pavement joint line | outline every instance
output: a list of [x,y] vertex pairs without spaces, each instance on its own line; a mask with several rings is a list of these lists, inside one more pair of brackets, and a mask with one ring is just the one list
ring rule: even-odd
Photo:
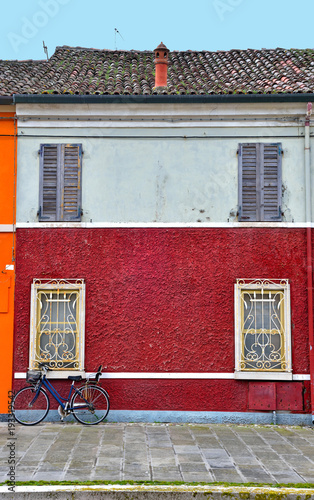
[[[187,484],[175,485],[166,485],[162,484],[154,485],[136,485],[128,484],[124,485],[112,484],[82,485],[43,485],[41,486],[35,485],[15,486],[15,493],[38,493],[88,491],[117,492],[165,492],[173,493],[178,492],[209,493],[213,492],[225,494],[225,495],[239,493],[247,493],[259,495],[264,494],[268,494],[272,495],[276,494],[285,495],[314,495],[314,488],[278,487],[256,486],[219,486],[207,484],[205,485],[191,485]],[[8,492],[8,486],[0,486],[0,494]]]
[[[258,432],[258,429],[254,428],[254,432],[265,444],[273,453],[275,453],[278,459],[279,462],[284,461],[285,465],[286,468],[291,471],[295,473],[297,472],[291,467],[290,467],[288,463],[282,459],[282,458],[278,453],[264,437],[262,434],[263,433]],[[274,476],[269,471],[269,475],[273,478]],[[262,463],[259,457],[256,458]],[[273,428],[272,430],[271,428],[272,433],[274,432]],[[282,438],[283,437],[279,434],[280,437]],[[275,478],[274,477],[275,482],[277,482]]]
[[124,480],[125,468],[126,449],[126,425],[123,425],[122,442],[122,457],[120,469],[120,480]]
[[258,456],[257,457],[254,451],[250,445],[246,444],[245,440],[238,434],[234,428],[231,428],[232,432],[237,436],[240,441],[244,443],[245,446],[252,455],[253,457],[254,455],[259,463],[259,465],[265,473],[266,474],[271,478],[272,482],[276,483],[277,482],[275,478],[270,471],[268,471],[265,467],[263,463]]
[[213,479],[213,475],[212,475],[210,466],[208,462],[207,461],[202,449],[199,444],[193,432],[192,431],[191,427],[188,428],[191,435],[191,436],[196,444],[197,448],[198,446],[199,453],[202,459],[207,471],[211,478],[212,479]]
[[[22,456],[18,459],[16,464],[17,470],[19,466],[19,464],[20,466],[25,456],[28,452],[32,446],[39,438],[42,431],[42,428],[41,428],[34,438],[32,438],[29,445]],[[31,477],[36,473],[37,469],[35,467],[35,469],[31,475]],[[38,469],[38,466],[37,467]]]
[[175,462],[179,473],[182,480],[184,481],[184,478],[180,463],[180,462],[177,455],[175,451],[174,445],[172,441],[171,436],[168,425],[166,425],[166,432],[171,443],[171,447],[174,454]]
[[147,452],[148,468],[149,476],[152,481],[152,460],[150,448],[149,443],[148,428],[149,427],[145,426],[145,432],[146,446]]
[[[288,437],[282,436],[284,440],[288,442],[290,446],[292,446],[298,451],[300,451],[299,448],[298,448],[292,443],[286,438]],[[310,460],[312,459],[308,457],[306,457],[311,463],[312,461],[313,467],[314,465],[314,460]],[[306,439],[307,443],[309,443],[309,444],[311,443],[307,440]],[[295,432],[294,433],[295,435]]]
[[[213,433],[221,447],[225,450],[234,466],[235,471],[238,473],[244,483],[247,480],[234,462],[233,458],[226,447],[225,447],[223,442],[220,438],[219,436],[213,428]],[[215,473],[213,471],[214,478],[216,479]]]
[[100,452],[104,438],[104,430],[101,434],[98,444],[96,454],[94,463],[94,467],[92,468],[91,475],[90,479],[93,480],[96,473],[96,466],[100,453]]
[[[273,448],[271,444],[269,444],[268,443],[268,442],[260,432],[259,433],[257,429],[254,429],[256,433],[271,449],[278,456],[278,460],[284,462],[286,468],[291,471],[298,475],[300,478],[304,480],[304,478],[296,471],[294,467],[290,466],[290,464],[285,460],[283,455],[281,455]],[[276,432],[284,442],[287,441],[284,436],[283,436],[279,433],[278,433],[276,429],[272,429],[272,433]],[[270,439],[270,443],[273,441],[271,440]]]
[[75,440],[74,444],[71,449],[69,453],[68,459],[63,469],[63,475],[62,479],[64,479],[69,468],[72,459],[75,454],[75,450],[77,445],[81,438],[82,433],[84,428],[82,427],[78,433],[78,434]]
[[[208,470],[210,474],[214,481],[216,478],[214,472],[212,468],[209,464],[202,450],[202,456],[203,458],[204,456],[206,465],[208,465]],[[211,430],[211,432],[212,436],[215,440],[220,447],[221,445],[220,441],[217,435],[214,431],[212,427]],[[226,448],[222,447],[223,450],[226,450],[224,449]]]
[[297,451],[298,451],[298,448],[285,437],[287,436],[282,435],[281,433],[280,435],[276,430],[276,434],[279,434],[281,438],[287,445],[293,448]]
[[[33,476],[39,471],[42,465],[43,464],[44,464],[46,458],[49,451],[49,450],[54,443],[57,439],[58,438],[58,434],[56,432],[55,438],[51,440],[51,441],[48,447],[45,452],[42,456],[38,463],[38,464],[33,473]],[[40,433],[43,434],[43,432]]]

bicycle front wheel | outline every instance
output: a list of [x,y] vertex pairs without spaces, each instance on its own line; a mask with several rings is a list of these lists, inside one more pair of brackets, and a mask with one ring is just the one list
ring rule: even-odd
[[100,387],[92,385],[85,385],[78,389],[79,392],[76,392],[71,399],[71,409],[76,420],[81,423],[87,425],[95,425],[103,421],[106,417],[109,411],[109,398],[106,392]]
[[15,396],[12,402],[12,412],[16,421],[23,425],[31,426],[39,423],[47,416],[50,405],[49,399],[46,393],[41,387],[38,392],[32,385],[21,389]]

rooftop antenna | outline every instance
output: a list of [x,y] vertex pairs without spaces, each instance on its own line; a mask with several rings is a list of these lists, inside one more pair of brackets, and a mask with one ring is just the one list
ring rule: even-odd
[[46,47],[44,40],[43,43],[43,48],[45,53],[47,57],[47,61],[49,59],[48,54],[48,50],[47,45]]
[[122,39],[124,42],[124,40],[121,34],[118,30],[117,28],[113,29],[115,30],[115,50],[117,50],[116,35],[119,34],[119,35]]

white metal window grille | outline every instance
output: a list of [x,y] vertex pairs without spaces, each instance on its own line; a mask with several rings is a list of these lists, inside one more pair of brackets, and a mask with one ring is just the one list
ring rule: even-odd
[[290,303],[290,288],[288,280],[250,280],[238,279],[235,288],[235,304],[236,372],[248,371],[261,372],[291,372],[291,352]]
[[39,362],[44,362],[49,365],[52,370],[84,370],[84,354],[85,286],[83,280],[41,280],[35,279],[32,285],[31,312],[30,361],[30,368],[37,368]]

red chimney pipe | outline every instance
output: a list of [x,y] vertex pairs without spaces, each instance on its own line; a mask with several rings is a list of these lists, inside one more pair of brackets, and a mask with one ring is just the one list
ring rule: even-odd
[[154,50],[155,54],[155,60],[154,58],[155,66],[155,87],[167,87],[167,77],[168,61],[169,49],[161,42],[158,47]]

